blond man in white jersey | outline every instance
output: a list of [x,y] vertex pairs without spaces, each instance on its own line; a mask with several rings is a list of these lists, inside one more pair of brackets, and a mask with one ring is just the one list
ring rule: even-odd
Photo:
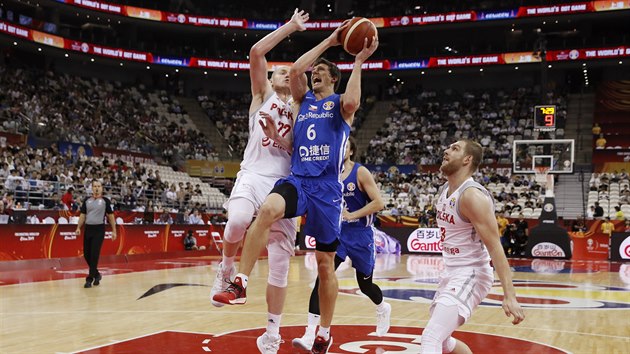
[[[278,179],[288,176],[290,169],[290,157],[293,123],[292,111],[290,107],[289,67],[283,66],[276,68],[270,79],[267,78],[267,63],[265,55],[291,33],[305,30],[304,22],[308,21],[309,15],[296,9],[290,21],[256,43],[250,50],[250,73],[252,100],[249,110],[249,138],[234,188],[225,206],[228,211],[228,222],[225,229],[222,260],[211,293],[211,299],[217,294],[227,289],[235,274],[234,260],[240,244],[253,218]],[[268,242],[269,270],[267,291],[268,319],[267,331],[257,339],[258,348],[263,353],[276,353],[281,342],[279,327],[285,298],[290,257],[294,254],[295,235],[297,225],[295,219],[281,219],[273,225]],[[262,128],[267,124],[262,122],[268,122],[277,129],[279,138],[275,141],[268,139]],[[222,307],[222,303],[212,300],[213,306]]]
[[500,242],[500,237],[494,214],[493,202],[487,190],[471,178],[477,169],[483,157],[481,144],[468,140],[461,140],[452,144],[445,150],[440,170],[447,179],[447,183],[440,189],[436,205],[436,217],[441,234],[445,270],[441,276],[438,288],[430,308],[431,316],[422,336],[421,345],[423,354],[446,353],[473,353],[466,344],[453,338],[451,334],[468,320],[474,310],[488,294],[493,285],[494,273],[490,261],[491,259],[502,285],[504,298],[502,306],[506,316],[513,316],[512,324],[519,324],[525,316],[516,298],[511,272]]

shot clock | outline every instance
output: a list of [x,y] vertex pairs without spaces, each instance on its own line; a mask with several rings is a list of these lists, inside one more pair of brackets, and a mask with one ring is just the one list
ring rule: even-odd
[[550,131],[555,130],[556,126],[556,105],[541,105],[535,106],[534,113],[534,129],[541,131]]

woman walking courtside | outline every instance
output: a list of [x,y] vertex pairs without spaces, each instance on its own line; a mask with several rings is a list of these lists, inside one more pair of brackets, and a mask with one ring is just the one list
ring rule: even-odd
[[85,231],[83,245],[84,257],[89,267],[89,273],[87,277],[84,288],[91,288],[92,284],[98,286],[102,277],[98,270],[98,263],[101,249],[105,235],[105,218],[106,214],[112,229],[112,240],[116,240],[117,237],[116,224],[111,203],[109,199],[102,196],[103,188],[101,181],[93,181],[92,186],[92,196],[85,199],[81,205],[79,221],[75,232],[77,236],[81,234],[81,228],[85,223]]

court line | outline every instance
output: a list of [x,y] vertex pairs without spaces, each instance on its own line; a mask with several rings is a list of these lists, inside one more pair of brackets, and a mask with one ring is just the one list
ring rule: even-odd
[[[212,313],[212,310],[204,311],[195,310],[185,311],[175,310],[149,311],[145,310],[137,311],[123,310],[125,311],[94,311],[90,312],[82,311],[58,311],[36,312],[22,312],[2,313],[5,315],[42,315],[83,314],[92,314],[96,313],[100,314],[133,313]],[[627,341],[628,337],[584,332],[580,332],[556,329],[548,329],[536,327],[517,326],[507,325],[501,325],[473,322],[470,321],[465,324],[471,325],[502,328],[507,328],[519,330],[533,330],[560,333],[578,335],[584,335],[616,339],[623,339]],[[249,312],[231,311],[220,311],[225,315],[267,315],[267,312],[247,311]],[[335,315],[334,319],[374,319],[376,316],[344,315]],[[411,319],[390,317],[392,321],[403,322],[410,322],[416,324],[428,323],[428,320]],[[297,316],[304,317],[306,313],[283,313],[283,317],[288,316]],[[355,324],[348,325],[367,325],[365,324]],[[344,323],[333,323],[333,325],[338,324]]]

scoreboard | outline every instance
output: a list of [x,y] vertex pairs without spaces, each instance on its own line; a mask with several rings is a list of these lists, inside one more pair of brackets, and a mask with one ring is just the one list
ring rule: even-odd
[[534,107],[534,130],[544,130],[548,131],[555,130],[556,126],[556,105],[540,105]]

